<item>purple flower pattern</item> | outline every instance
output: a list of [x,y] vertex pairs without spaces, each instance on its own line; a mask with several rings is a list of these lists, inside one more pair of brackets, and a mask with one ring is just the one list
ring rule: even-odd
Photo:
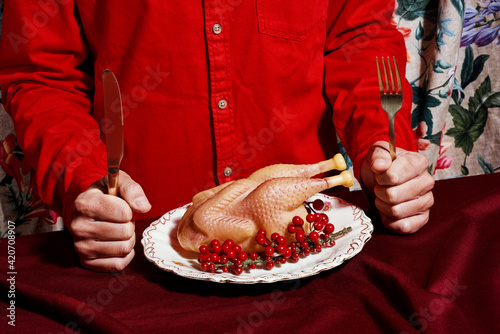
[[476,7],[467,6],[465,11],[463,31],[461,41],[461,47],[465,47],[474,44],[478,46],[484,46],[493,42],[497,38],[497,45],[500,44],[500,0],[484,0],[479,2],[478,2]]

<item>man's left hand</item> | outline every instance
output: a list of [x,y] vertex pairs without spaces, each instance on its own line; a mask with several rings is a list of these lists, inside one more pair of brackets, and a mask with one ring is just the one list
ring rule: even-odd
[[376,207],[379,211],[383,225],[390,229],[403,234],[407,234],[415,232],[425,225],[429,219],[429,212],[434,202],[432,191],[434,184],[434,179],[428,172],[429,163],[426,157],[419,153],[397,148],[397,160],[391,161],[387,142],[379,141],[370,148],[361,166],[361,175],[362,181],[374,201]]

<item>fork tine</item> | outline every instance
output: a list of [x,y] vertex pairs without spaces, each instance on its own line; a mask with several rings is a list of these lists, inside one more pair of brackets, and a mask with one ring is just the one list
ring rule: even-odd
[[384,89],[381,74],[380,68],[379,61],[378,57],[376,57],[376,63],[378,79],[380,92],[382,94],[384,94]]
[[396,93],[396,89],[395,84],[394,77],[391,64],[390,57],[387,57],[387,65],[389,69],[390,84],[391,90],[390,89],[390,94],[394,94]]
[[389,83],[387,75],[387,71],[385,62],[384,57],[381,57],[382,61],[383,67],[384,76],[386,85],[386,90],[387,94],[390,94],[390,90]]
[[395,70],[397,85],[397,90],[399,94],[402,94],[402,84],[399,70],[396,59],[397,58],[393,57]]

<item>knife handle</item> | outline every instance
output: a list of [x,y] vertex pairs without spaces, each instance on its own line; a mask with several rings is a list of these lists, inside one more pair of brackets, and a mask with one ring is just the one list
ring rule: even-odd
[[108,168],[108,194],[115,196],[118,196],[118,192],[119,168]]

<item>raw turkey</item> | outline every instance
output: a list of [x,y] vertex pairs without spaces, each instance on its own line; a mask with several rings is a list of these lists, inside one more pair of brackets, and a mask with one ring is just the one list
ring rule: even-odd
[[352,175],[348,171],[344,171],[338,175],[322,178],[314,178],[313,176],[335,169],[343,170],[347,167],[341,154],[337,154],[331,159],[314,164],[306,165],[276,164],[258,170],[245,179],[229,182],[208,190],[199,193],[193,197],[192,204],[187,210],[179,224],[177,233],[180,244],[185,250],[197,252],[200,245],[209,244],[213,238],[223,242],[227,239],[231,239],[242,247],[242,251],[248,252],[255,251],[260,252],[264,248],[256,243],[255,237],[259,229],[266,229],[269,238],[271,233],[277,232],[287,238],[287,242],[294,241],[294,236],[287,232],[288,226],[295,215],[305,218],[307,212],[304,206],[304,202],[313,195],[329,188],[340,185],[350,187],[353,183]]

